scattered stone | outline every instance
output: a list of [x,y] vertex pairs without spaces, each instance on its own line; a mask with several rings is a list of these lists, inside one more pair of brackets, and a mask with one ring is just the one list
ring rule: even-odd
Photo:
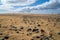
[[37,26],[33,27],[36,28],[37,28]]
[[42,25],[38,24],[38,27]]
[[0,37],[0,40],[4,40],[4,37]]
[[40,39],[44,38],[44,35],[40,35]]
[[43,40],[43,38],[40,38],[40,40]]
[[22,40],[24,40],[23,38]]
[[33,32],[28,32],[27,35],[28,37],[30,35],[31,37],[32,33]]
[[41,31],[41,33],[44,33],[45,32],[42,28]]
[[16,31],[16,33],[19,33],[19,31]]
[[34,32],[38,33],[39,31],[40,30],[35,28],[31,31]]
[[9,27],[9,30],[17,31],[17,27],[13,26],[12,25],[10,29]]
[[19,31],[21,31],[25,28],[23,26],[20,26]]
[[2,31],[1,33],[0,31],[0,35],[3,35]]
[[4,39],[8,39],[9,37],[7,34],[4,38]]
[[17,31],[17,29],[15,28],[10,28],[9,30]]
[[40,36],[36,36],[36,38],[40,38]]
[[35,39],[30,39],[33,40]]
[[18,27],[12,26],[10,27],[14,28],[16,28]]
[[28,28],[27,31],[28,32],[32,30],[31,28]]
[[44,40],[49,40],[49,38],[45,36]]
[[22,26],[20,26],[20,30],[24,29],[24,27]]
[[58,35],[60,35],[60,32],[58,32]]
[[3,40],[5,39],[0,39]]
[[52,38],[52,33],[50,33],[49,36],[49,38]]
[[[30,18],[30,16],[28,16],[26,15],[26,18],[24,18],[22,17],[22,19],[20,20],[20,17],[18,16],[16,17],[17,19],[15,20],[15,17],[12,18],[12,17],[9,19],[9,18],[7,18],[6,19],[4,18],[5,16],[3,18],[0,19],[4,19],[2,21],[0,20],[0,30],[1,32],[0,32],[0,37],[1,39],[0,40],[8,40],[10,38],[10,40],[19,40],[20,39],[20,40],[50,40],[51,39],[51,40],[54,40],[55,37],[56,35],[54,36],[54,34],[53,33],[57,32],[54,29],[56,29],[56,28],[52,28],[52,26],[54,27],[55,26],[57,27],[58,31],[60,30],[58,29],[59,27],[56,26],[59,26],[60,23],[59,22],[58,23],[57,22],[55,23],[55,20],[57,21],[60,21],[60,18],[58,18],[56,17],[57,19],[55,19],[51,17],[48,17],[48,15],[45,17],[45,16],[42,16],[40,17],[40,16],[37,17],[37,16],[34,16],[34,17],[32,16],[31,17],[33,17],[33,18]],[[52,33],[51,33],[48,35],[48,32],[52,30]],[[60,32],[57,33],[58,35],[60,35]],[[44,28],[48,29],[45,31],[45,29],[43,29]],[[7,34],[8,33],[9,35],[7,35],[5,36],[5,34]],[[48,28],[45,27],[43,26],[47,26]],[[59,40],[59,39],[57,39],[57,37],[56,38],[57,40]],[[10,19],[13,19],[10,21]],[[13,25],[16,25],[16,26],[13,26]],[[16,27],[16,26],[19,26],[19,27]],[[23,37],[24,39],[21,39]],[[8,22],[10,22],[9,24]],[[6,25],[5,23],[7,23]],[[21,25],[22,23],[23,25]],[[42,26],[41,28],[40,26]],[[3,36],[3,38],[1,38]],[[30,39],[32,37],[32,39]],[[30,27],[30,26],[32,26]],[[9,29],[9,28],[11,28]],[[40,33],[40,32],[42,32]],[[36,35],[36,34],[38,34]],[[9,36],[9,35],[11,35]],[[20,37],[18,38],[18,37]],[[27,38],[25,39],[25,38]],[[19,17],[19,18],[18,17]],[[48,18],[47,17],[48,17]],[[45,22],[46,21],[46,22]],[[54,22],[53,21],[54,21]],[[39,23],[40,23],[40,24]],[[56,23],[57,23],[57,24]],[[42,25],[41,25],[42,24]],[[11,26],[10,26],[11,25]],[[19,25],[20,25],[20,26]],[[28,26],[29,26],[29,27]],[[7,28],[8,27],[8,28]],[[41,29],[42,28],[42,29]],[[19,33],[19,34],[18,34]],[[46,33],[47,33],[47,34]],[[21,35],[20,35],[21,34]],[[42,35],[41,35],[42,34]],[[24,36],[24,37],[23,36]],[[33,37],[32,36],[33,36]],[[59,38],[59,37],[58,38]],[[29,39],[28,38],[29,38]]]

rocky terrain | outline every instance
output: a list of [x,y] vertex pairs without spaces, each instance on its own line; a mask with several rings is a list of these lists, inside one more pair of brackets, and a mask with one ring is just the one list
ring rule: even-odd
[[44,14],[40,15],[35,14],[34,16],[34,14],[28,15],[24,15],[20,14],[22,15],[18,14],[20,15],[0,15],[0,40],[60,40],[60,15],[56,15],[58,14],[54,15],[50,14],[51,15],[47,14],[43,15]]

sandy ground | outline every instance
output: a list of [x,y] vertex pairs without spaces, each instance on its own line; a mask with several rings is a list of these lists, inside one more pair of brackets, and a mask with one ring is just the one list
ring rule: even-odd
[[0,15],[0,40],[60,40],[60,15],[55,14],[54,16],[54,14],[52,15],[53,14],[47,15],[49,14],[44,14],[40,15],[39,13],[39,15],[35,14],[36,15],[32,14],[28,15],[29,14],[23,15],[24,14],[19,15],[21,14],[17,15],[16,14],[14,15]]

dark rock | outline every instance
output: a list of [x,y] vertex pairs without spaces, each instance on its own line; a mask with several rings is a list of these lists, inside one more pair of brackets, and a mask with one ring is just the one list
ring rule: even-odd
[[9,27],[9,30],[17,31],[17,27],[13,26],[12,25],[10,29]]
[[15,28],[10,28],[9,30],[17,31],[17,29]]
[[41,33],[44,33],[45,32],[42,28],[41,31]]
[[9,37],[7,34],[4,38],[4,39],[8,39]]
[[0,35],[3,35],[2,31],[1,33],[0,31]]
[[5,38],[1,39],[1,40],[5,40],[3,39]]
[[58,32],[58,35],[60,35],[60,32]]
[[14,28],[16,28],[18,27],[12,26],[10,27]]
[[32,30],[31,28],[28,28],[27,31],[28,32]]
[[33,27],[36,28],[37,28],[37,26]]
[[39,31],[40,30],[35,28],[31,31],[38,33]]
[[40,38],[40,36],[36,36],[36,38]]
[[23,38],[22,40],[24,40]]
[[19,31],[16,31],[16,33],[19,33]]
[[50,35],[49,38],[52,38],[52,33],[48,34]]
[[43,40],[41,37],[40,40]]
[[44,40],[49,40],[49,38],[45,36]]
[[44,35],[40,35],[40,38],[44,38]]
[[27,36],[31,35],[30,36],[33,34],[30,32],[26,34],[28,35]]
[[35,39],[30,39],[33,40]]
[[24,27],[22,26],[20,26],[20,29],[24,29]]
[[38,24],[38,27],[42,25]]

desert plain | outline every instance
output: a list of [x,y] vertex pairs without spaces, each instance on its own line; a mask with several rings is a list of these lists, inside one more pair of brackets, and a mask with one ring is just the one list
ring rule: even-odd
[[6,15],[0,15],[0,40],[60,40],[60,14],[10,14],[12,15],[8,14],[4,14]]

